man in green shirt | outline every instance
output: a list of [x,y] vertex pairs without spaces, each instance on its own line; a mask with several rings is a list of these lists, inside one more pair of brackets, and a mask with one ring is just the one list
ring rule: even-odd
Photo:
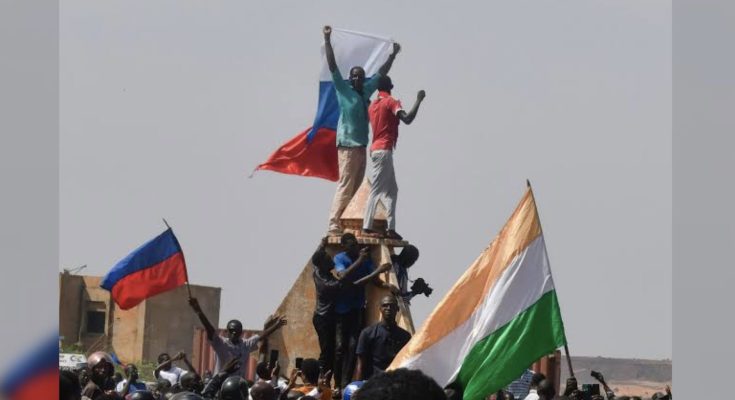
[[337,128],[336,143],[338,150],[339,178],[337,189],[331,206],[329,221],[329,235],[339,235],[343,232],[340,223],[340,217],[360,185],[364,177],[366,162],[366,149],[369,139],[368,131],[369,124],[367,108],[370,102],[370,97],[377,88],[378,77],[387,75],[400,48],[399,43],[393,43],[393,52],[375,75],[366,81],[364,69],[360,66],[355,66],[350,69],[349,78],[350,85],[344,81],[337,65],[331,43],[331,26],[325,26],[323,30],[325,45],[325,50],[328,66],[331,73],[340,109],[340,114]]

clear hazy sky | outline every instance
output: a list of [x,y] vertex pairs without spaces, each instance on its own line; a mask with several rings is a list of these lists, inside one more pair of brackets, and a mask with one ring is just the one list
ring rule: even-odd
[[404,46],[391,72],[396,87],[394,94],[409,106],[420,88],[428,95],[413,125],[403,126],[395,158],[399,188],[397,230],[421,249],[421,259],[411,272],[426,279],[435,289],[433,296],[414,299],[412,312],[419,325],[461,274],[494,237],[519,201],[528,177],[534,186],[572,355],[667,358],[672,356],[671,221],[671,6],[669,1],[598,0],[474,2],[470,4],[439,2],[272,2],[168,0],[150,1],[65,1],[61,2],[60,27],[60,161],[61,269],[87,264],[86,274],[104,274],[119,258],[163,230],[162,216],[172,224],[185,251],[192,283],[222,287],[221,321],[240,317],[247,327],[257,328],[279,304],[325,231],[334,183],[261,171],[248,180],[249,172],[281,144],[311,123],[316,107],[323,24],[392,37]]

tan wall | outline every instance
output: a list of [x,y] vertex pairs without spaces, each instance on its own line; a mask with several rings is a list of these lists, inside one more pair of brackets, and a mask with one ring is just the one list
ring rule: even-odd
[[[145,330],[144,343],[142,355],[143,359],[154,361],[160,353],[165,352],[173,355],[179,351],[184,351],[192,362],[194,337],[196,328],[202,326],[199,320],[188,304],[186,287],[180,287],[176,289],[159,295],[146,301]],[[219,309],[221,293],[221,288],[191,285],[192,296],[198,299],[203,311],[210,321],[216,326],[219,321]]]
[[[184,351],[191,356],[193,352],[194,332],[201,324],[188,305],[185,286],[153,297],[130,310],[121,310],[111,299],[110,293],[99,286],[102,277],[60,274],[60,287],[59,324],[60,335],[64,336],[64,344],[76,344],[81,329],[81,343],[87,353],[100,350],[114,351],[123,362],[137,362],[143,359],[154,360],[160,352],[174,353]],[[221,288],[191,285],[192,294],[198,298],[203,310],[214,324],[218,324]],[[95,307],[99,305],[106,313],[105,334],[87,334],[86,329],[86,314],[88,306]]]
[[143,356],[145,317],[148,302],[144,302],[135,307],[128,310],[123,310],[115,305],[113,310],[111,344],[115,352],[122,362],[126,362],[139,361]]
[[81,309],[83,294],[83,280],[81,276],[61,273],[59,277],[60,285],[59,318],[59,333],[63,338],[62,345],[69,345],[74,344],[78,341],[79,331],[81,324]]

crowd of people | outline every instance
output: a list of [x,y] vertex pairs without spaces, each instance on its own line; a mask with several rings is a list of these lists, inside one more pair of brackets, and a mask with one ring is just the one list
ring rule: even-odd
[[[79,371],[62,371],[60,375],[60,400],[100,400],[115,399],[144,400],[187,400],[206,399],[229,400],[399,400],[411,399],[434,400],[462,400],[462,389],[455,383],[443,388],[430,377],[417,370],[398,369],[386,371],[395,357],[411,338],[411,334],[396,323],[400,303],[406,308],[418,294],[431,295],[432,289],[420,277],[409,287],[408,271],[420,257],[418,248],[408,244],[385,265],[374,266],[367,247],[361,247],[355,235],[343,231],[339,218],[364,178],[370,125],[373,133],[370,155],[372,165],[370,194],[367,202],[362,231],[364,236],[403,239],[395,230],[395,208],[398,192],[392,158],[397,141],[399,123],[411,124],[426,93],[419,90],[416,102],[408,112],[404,111],[400,102],[391,95],[392,79],[387,75],[401,47],[396,43],[391,54],[375,75],[367,79],[361,65],[350,68],[348,83],[344,81],[338,68],[331,42],[331,27],[325,26],[323,30],[327,63],[332,76],[340,109],[336,140],[340,177],[330,212],[328,236],[337,236],[343,249],[332,256],[327,252],[328,237],[322,239],[312,257],[316,302],[312,320],[319,344],[319,357],[300,360],[288,376],[284,376],[277,361],[257,363],[254,381],[248,381],[251,353],[263,347],[269,336],[288,323],[280,314],[268,318],[261,333],[243,339],[243,324],[234,318],[226,324],[226,336],[220,336],[194,297],[189,299],[189,304],[203,326],[215,356],[214,372],[199,374],[183,352],[174,355],[160,354],[154,371],[155,381],[147,383],[140,380],[137,366],[131,363],[123,367],[124,376],[115,374],[113,360],[108,353],[96,352],[89,356],[86,368]],[[527,400],[574,399],[596,400],[604,397],[579,389],[575,378],[569,379],[561,397],[551,381],[541,374],[528,372],[508,388],[487,396],[488,400],[522,399]],[[391,293],[381,298],[379,304],[381,320],[369,326],[365,324],[366,287],[369,283]],[[373,221],[378,200],[387,210],[386,230],[382,233],[374,229]],[[599,374],[607,399],[630,400],[636,397],[615,396]],[[398,284],[390,284],[380,279],[380,274],[392,269]],[[652,398],[659,400],[672,398],[668,390]],[[370,97],[376,90],[378,94],[371,103]]]
[[[396,320],[400,301],[408,302],[418,294],[428,295],[427,290],[408,289],[408,270],[418,261],[419,249],[409,245],[391,258],[392,264],[375,268],[366,248],[360,246],[354,234],[346,233],[341,236],[342,250],[331,257],[327,252],[328,238],[323,238],[312,256],[316,303],[312,321],[319,343],[319,359],[303,358],[286,378],[276,360],[262,361],[256,365],[254,382],[246,380],[251,353],[263,348],[269,336],[288,323],[285,317],[278,315],[267,318],[261,333],[243,339],[243,323],[234,319],[226,323],[226,336],[220,336],[201,308],[196,298],[190,298],[189,305],[202,323],[215,357],[214,371],[200,375],[182,351],[172,357],[167,353],[159,354],[154,372],[155,381],[147,383],[140,381],[137,366],[131,363],[123,367],[124,376],[115,376],[113,358],[105,352],[96,352],[88,357],[87,368],[75,372],[62,370],[60,381],[60,400],[75,400],[162,400],[166,399],[183,400],[206,399],[229,400],[330,400],[425,399],[462,400],[462,388],[453,383],[442,389],[433,379],[418,371],[400,369],[385,371],[412,335],[399,326]],[[575,378],[568,379],[562,395],[558,396],[554,384],[543,375],[529,370],[505,389],[487,396],[487,400],[505,400],[512,399],[535,400],[565,399],[576,400],[643,400],[636,397],[616,396],[598,372],[592,374],[604,387],[604,395],[579,387]],[[368,283],[388,290],[379,302],[380,322],[364,327],[365,287]],[[387,284],[379,278],[379,274],[391,268],[396,273],[398,285]],[[657,400],[671,400],[671,393],[667,386],[666,393],[657,393],[651,398]]]

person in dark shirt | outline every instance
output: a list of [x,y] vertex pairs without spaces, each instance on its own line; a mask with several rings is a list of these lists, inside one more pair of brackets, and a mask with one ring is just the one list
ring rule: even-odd
[[361,247],[356,237],[350,233],[345,233],[339,241],[346,250],[335,255],[333,259],[336,277],[348,277],[353,284],[346,284],[335,299],[336,341],[334,377],[336,386],[335,395],[341,394],[341,389],[351,382],[355,365],[355,350],[358,339],[363,326],[363,318],[366,300],[364,284],[371,283],[379,288],[391,290],[392,285],[383,282],[378,275],[390,269],[391,265],[387,264],[375,268],[367,247]]
[[394,296],[388,295],[381,298],[380,309],[382,320],[376,324],[365,328],[361,333],[358,342],[356,353],[358,357],[355,375],[358,380],[365,380],[380,372],[384,372],[399,352],[411,338],[410,333],[399,327],[396,322],[396,317],[398,309],[398,303]]
[[[313,265],[313,276],[316,292],[316,305],[312,321],[317,334],[320,348],[319,365],[323,372],[334,370],[336,338],[336,324],[335,305],[340,293],[344,292],[346,287],[353,287],[354,271],[369,257],[367,248],[360,250],[357,260],[341,273],[336,276],[332,273],[335,267],[333,259],[327,254],[326,249],[328,238],[323,237],[311,260]],[[367,284],[364,280],[361,285]]]

